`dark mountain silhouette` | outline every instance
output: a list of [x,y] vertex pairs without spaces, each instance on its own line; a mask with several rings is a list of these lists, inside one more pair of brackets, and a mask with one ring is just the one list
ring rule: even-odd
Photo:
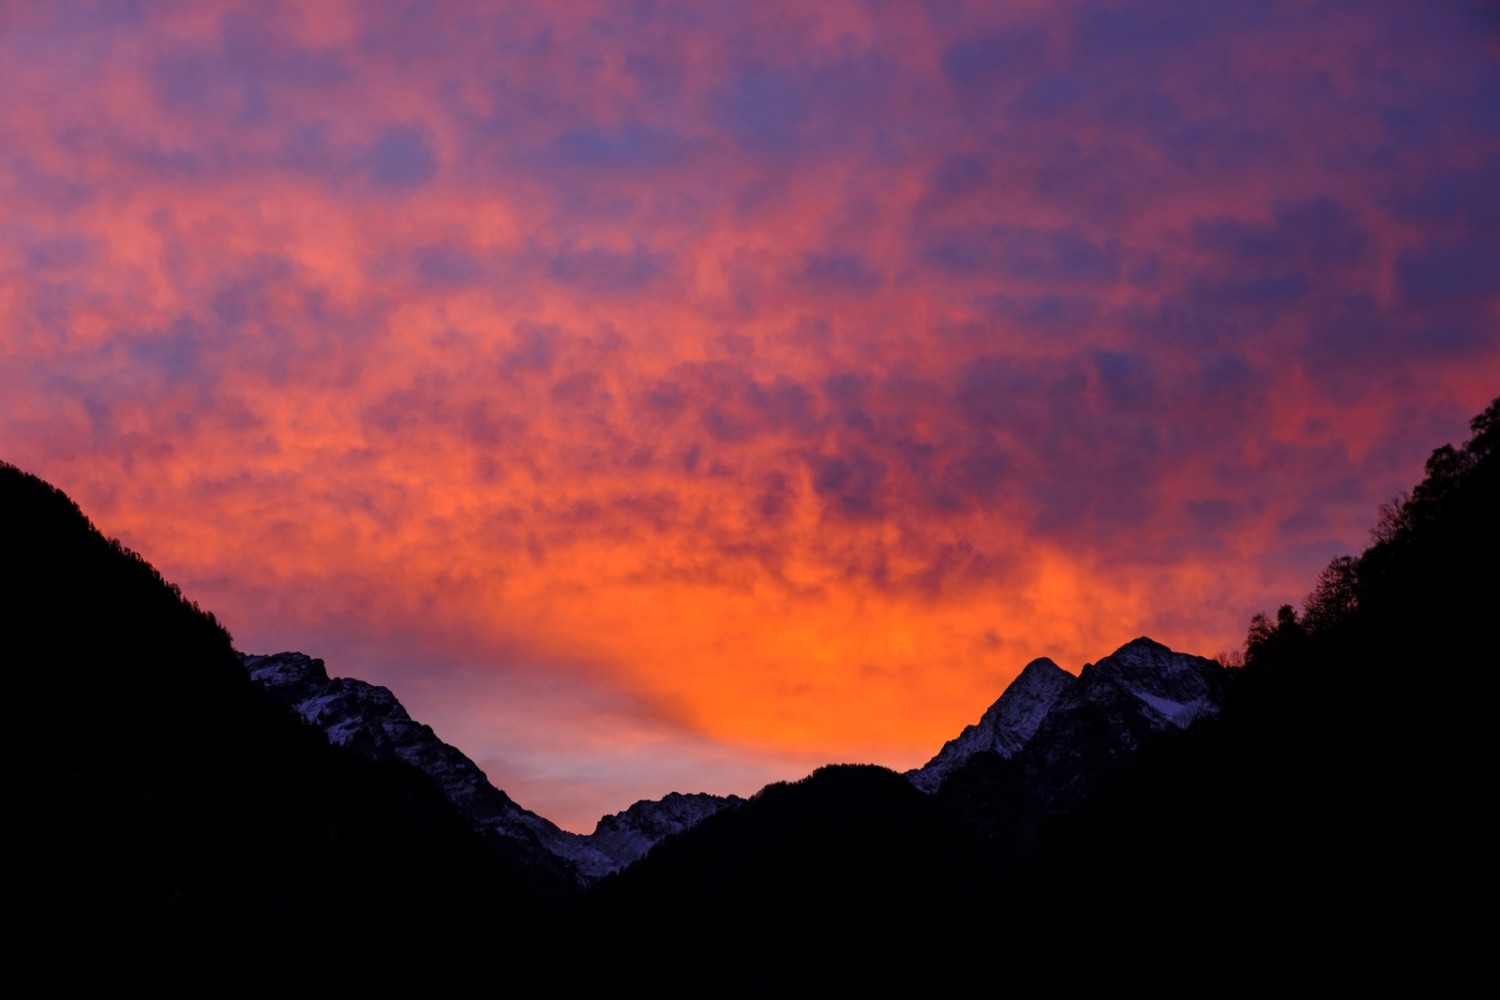
[[[740,985],[767,991],[786,984],[833,989],[927,983],[938,973],[956,976],[991,938],[1024,940],[1031,932],[1031,907],[1013,905],[1023,869],[1049,824],[1078,810],[1127,779],[1139,754],[1169,735],[1189,732],[1216,716],[1230,687],[1225,668],[1210,660],[1179,654],[1143,636],[1074,676],[1043,659],[1030,664],[977,724],[946,745],[929,765],[903,776],[876,766],[830,765],[800,782],[771,785],[737,809],[721,813],[670,839],[578,903],[576,919],[586,928],[611,928],[606,935],[570,927],[562,939],[589,942],[597,956],[580,975],[624,962],[651,963],[705,977],[734,975]],[[670,956],[653,948],[659,939],[675,942]]]
[[7,888],[14,956],[39,966],[86,953],[113,967],[243,967],[281,974],[316,955],[360,955],[368,975],[393,965],[450,970],[475,961],[568,986],[648,985],[661,992],[972,986],[974,981],[1194,983],[1420,974],[1438,985],[1479,933],[1453,901],[1482,884],[1482,670],[1494,664],[1491,624],[1500,541],[1500,399],[1474,420],[1467,444],[1435,450],[1421,484],[1383,509],[1366,552],[1332,561],[1303,603],[1252,619],[1242,669],[1232,670],[1140,638],[1073,676],[1037,660],[979,720],[908,777],[868,765],[827,766],[802,781],[772,785],[731,810],[691,795],[643,804],[600,822],[598,850],[626,866],[584,892],[556,893],[579,869],[547,841],[545,820],[523,811],[379,687],[328,677],[317,660],[236,656],[226,632],[133,553],[103,538],[60,491],[0,465],[0,628],[10,709],[4,757],[18,861]]
[[[915,786],[935,796],[945,813],[987,841],[991,863],[1011,871],[1025,859],[1048,819],[1071,810],[1127,770],[1139,750],[1161,735],[1217,714],[1229,681],[1219,663],[1175,652],[1142,636],[1096,664],[1086,664],[1077,678],[1043,658],[1030,664],[976,725],[968,727],[925,767],[906,775]],[[514,862],[515,875],[547,898],[563,897],[641,859],[658,843],[741,801],[736,797],[673,794],[603,818],[592,835],[573,834],[522,807],[493,785],[472,761],[409,715],[390,690],[350,678],[330,678],[322,662],[296,652],[240,658],[253,680],[325,733],[331,742],[374,760],[408,762],[432,778],[472,827]]]
[[728,982],[738,991],[838,989],[877,985],[921,959],[911,950],[931,941],[935,927],[977,904],[986,884],[983,845],[900,774],[870,765],[828,765],[801,781],[769,785],[737,809],[712,816],[684,834],[662,842],[640,862],[600,884],[580,902],[558,939],[582,944],[585,961],[568,967],[569,975],[592,987],[608,980],[599,970],[629,968],[643,981],[685,976],[689,982]]
[[[961,740],[950,742],[933,762],[911,775],[919,785],[936,767],[944,776],[932,792],[945,810],[988,841],[990,864],[999,872],[1017,874],[1050,823],[1088,803],[1129,776],[1142,752],[1165,737],[1185,732],[1215,718],[1227,698],[1234,676],[1215,661],[1176,652],[1143,636],[1094,664],[1086,664],[1076,678],[1044,660],[1030,664],[977,725],[964,731],[971,741],[966,753]],[[994,749],[985,751],[986,724],[1014,715],[1018,687],[1024,697],[1040,687],[1044,696],[1030,698],[1019,729],[993,728]]]
[[305,963],[311,954],[379,955],[386,969],[421,962],[416,956],[525,940],[539,908],[425,776],[405,765],[373,763],[331,746],[247,680],[223,628],[169,585],[139,556],[100,535],[64,494],[10,466],[0,466],[0,633],[6,691],[3,765],[13,862],[5,891],[12,968],[66,968],[87,954],[91,968],[176,970],[252,964],[261,973]]

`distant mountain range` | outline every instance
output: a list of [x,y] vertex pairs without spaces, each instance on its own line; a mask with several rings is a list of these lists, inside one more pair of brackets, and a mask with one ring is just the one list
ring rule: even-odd
[[[1008,810],[1012,819],[1025,816],[1032,824],[1086,801],[1089,793],[1159,735],[1216,715],[1230,683],[1225,668],[1214,661],[1175,652],[1143,636],[1073,676],[1044,657],[1031,662],[977,723],[946,744],[927,765],[906,774],[915,787],[937,795],[950,775],[986,761],[1016,761],[1024,776],[1024,792]],[[405,761],[431,778],[476,831],[524,859],[534,885],[563,882],[586,887],[642,858],[659,842],[743,801],[737,796],[673,793],[660,800],[645,800],[601,819],[592,835],[577,835],[518,805],[458,749],[439,740],[431,728],[414,721],[389,690],[353,678],[329,678],[323,662],[293,651],[270,655],[239,655],[250,678],[326,735],[331,744],[351,749],[374,761]]]
[[262,656],[239,655],[250,677],[305,720],[321,729],[332,744],[349,748],[370,759],[404,761],[429,776],[480,835],[505,843],[535,870],[538,885],[555,879],[585,886],[634,862],[664,837],[681,832],[710,815],[742,801],[736,796],[673,793],[662,799],[638,802],[625,811],[604,817],[591,835],[577,835],[516,804],[506,793],[494,787],[479,768],[459,750],[439,740],[430,727],[413,721],[390,690],[351,678],[328,678],[323,661],[291,652]]

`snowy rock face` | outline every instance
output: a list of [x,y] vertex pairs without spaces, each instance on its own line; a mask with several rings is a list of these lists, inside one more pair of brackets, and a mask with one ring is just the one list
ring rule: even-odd
[[459,750],[439,740],[431,728],[413,721],[390,690],[351,678],[329,678],[322,661],[295,652],[260,656],[239,654],[250,678],[290,707],[307,722],[321,729],[331,743],[346,747],[374,760],[400,760],[419,769],[438,784],[448,799],[481,835],[500,842],[524,867],[547,872],[564,881],[577,881],[577,875],[558,848],[572,835],[514,803],[504,792],[493,787],[479,768]]
[[[1226,671],[1215,662],[1176,652],[1142,637],[1073,676],[1045,657],[1031,662],[975,725],[968,726],[923,767],[907,773],[914,785],[928,793],[939,793],[950,776],[983,755],[1017,769],[1030,796],[1050,809],[1081,801],[1112,764],[1125,760],[1155,736],[1217,712],[1226,693]],[[427,774],[475,829],[500,846],[524,868],[567,883],[586,886],[635,862],[663,839],[686,831],[710,816],[741,804],[739,797],[673,793],[660,800],[638,802],[623,812],[604,817],[590,836],[576,835],[521,807],[493,785],[470,759],[412,718],[389,690],[351,678],[329,678],[322,662],[296,652],[240,657],[251,678],[326,734],[329,741],[374,759],[403,761]]]
[[1142,637],[1132,641],[1093,666],[1086,666],[1080,676],[1081,682],[1094,672],[1131,694],[1145,706],[1152,719],[1163,726],[1185,729],[1195,718],[1216,715],[1225,697],[1226,677],[1224,668],[1214,661],[1176,652],[1148,638]]
[[1177,652],[1142,636],[1095,664],[1086,665],[1076,679],[1044,657],[1029,664],[976,725],[969,726],[924,766],[907,774],[922,791],[937,793],[949,775],[980,753],[991,753],[1005,760],[1016,759],[1027,775],[1027,783],[1046,798],[1063,801],[1072,797],[1080,782],[1087,783],[1101,764],[1127,756],[1161,732],[1188,727],[1195,719],[1217,714],[1228,687],[1225,669],[1214,661]]
[[1007,760],[1024,747],[1040,726],[1057,699],[1075,683],[1076,679],[1044,656],[1032,661],[984,714],[978,724],[967,726],[959,736],[945,744],[941,751],[925,765],[908,773],[908,777],[918,788],[930,793],[936,791],[950,772],[978,752],[992,752]]
[[519,805],[491,784],[472,759],[439,739],[430,727],[414,721],[389,689],[351,678],[329,678],[322,661],[294,652],[265,655],[239,655],[251,679],[325,733],[329,741],[376,760],[399,760],[418,768],[438,784],[451,802],[479,834],[501,844],[524,867],[585,886],[636,861],[664,837],[686,830],[708,816],[742,801],[736,797],[672,794],[660,801],[640,801],[624,812],[603,818],[594,834],[585,836],[566,831]]
[[737,796],[717,796],[704,793],[684,794],[674,792],[659,800],[648,800],[637,802],[625,811],[602,818],[588,839],[592,845],[617,863],[617,868],[626,866],[643,856],[658,842],[668,836],[685,831],[724,809],[740,805],[744,801]]

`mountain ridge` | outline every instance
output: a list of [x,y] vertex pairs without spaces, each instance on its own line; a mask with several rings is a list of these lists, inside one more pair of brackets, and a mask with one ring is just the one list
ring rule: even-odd
[[[1117,728],[1138,746],[1144,737],[1129,735],[1139,729],[1148,734],[1186,728],[1199,718],[1213,717],[1221,707],[1230,682],[1223,666],[1212,660],[1176,651],[1143,635],[1127,643],[1096,663],[1086,663],[1075,677],[1044,656],[1031,661],[980,718],[950,741],[924,765],[906,773],[915,786],[930,794],[938,792],[949,775],[980,754],[992,754],[1006,761],[1022,755],[1039,737],[1042,744],[1061,744],[1064,750],[1079,737],[1059,720],[1076,716],[1088,706],[1121,716]],[[1047,766],[1058,767],[1061,753],[1054,750]]]
[[324,661],[295,651],[272,654],[238,654],[249,677],[325,735],[330,743],[349,748],[372,760],[400,760],[427,774],[480,834],[508,845],[542,873],[541,888],[550,880],[584,887],[631,864],[664,838],[679,833],[710,815],[741,803],[740,797],[671,792],[661,800],[640,800],[623,811],[601,817],[593,834],[576,834],[519,805],[459,749],[441,740],[429,726],[414,720],[390,690],[355,678],[329,676]]
[[922,767],[907,772],[908,778],[921,790],[931,793],[937,791],[947,774],[977,752],[992,752],[1009,759],[1028,742],[1057,698],[1077,680],[1047,657],[1039,657],[1029,663],[986,711],[977,723],[967,726],[958,736],[944,744],[940,751]]
[[[1225,692],[1224,669],[1212,660],[1180,653],[1143,635],[1073,675],[1043,656],[1030,661],[977,722],[952,739],[925,765],[904,775],[920,791],[937,796],[950,775],[988,756],[1017,763],[1023,776],[1006,821],[1017,828],[1004,837],[1019,855],[1035,840],[1045,815],[1079,805],[1101,784],[1104,769],[1125,767],[1135,752],[1161,734],[1217,713]],[[744,804],[738,796],[675,792],[600,818],[592,834],[576,834],[517,804],[460,750],[440,740],[430,727],[413,719],[390,690],[355,678],[329,676],[323,661],[299,652],[238,656],[249,677],[335,743],[373,760],[400,760],[430,777],[479,834],[521,856],[540,892],[587,887],[634,864],[665,839],[689,831],[709,817]]]

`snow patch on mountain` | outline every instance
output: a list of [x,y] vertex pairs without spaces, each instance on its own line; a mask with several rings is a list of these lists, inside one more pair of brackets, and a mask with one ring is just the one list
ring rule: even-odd
[[1227,676],[1223,667],[1215,661],[1175,651],[1146,637],[1139,637],[1094,665],[1085,667],[1079,678],[1094,670],[1134,696],[1164,722],[1175,728],[1185,728],[1196,719],[1216,715],[1226,694]]

